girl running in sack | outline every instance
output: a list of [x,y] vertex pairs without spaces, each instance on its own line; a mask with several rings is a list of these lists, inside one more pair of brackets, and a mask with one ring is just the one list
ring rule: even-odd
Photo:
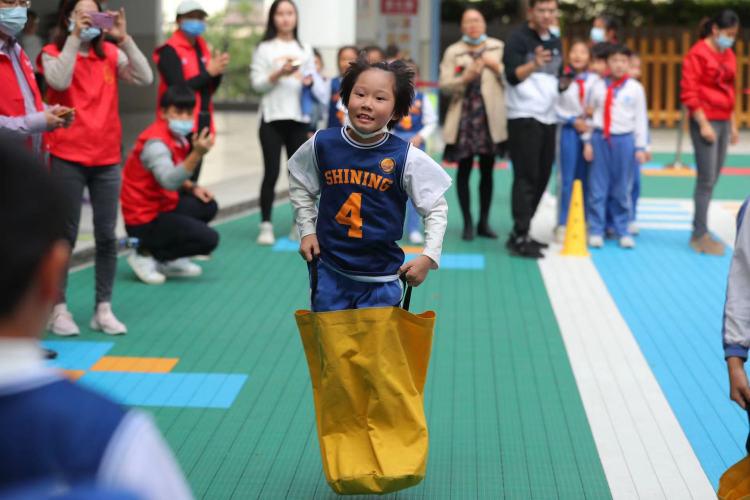
[[[306,261],[317,266],[318,284],[312,305],[315,312],[372,307],[391,307],[399,304],[403,292],[399,278],[403,274],[410,285],[417,286],[423,282],[429,270],[438,268],[448,209],[444,194],[451,184],[451,178],[428,155],[388,132],[408,112],[414,96],[413,73],[402,61],[370,63],[360,56],[350,67],[341,83],[341,99],[348,111],[345,126],[319,131],[289,159],[290,195],[301,239],[300,253]],[[409,199],[424,218],[425,246],[421,255],[405,264],[403,252],[395,242],[402,237],[406,206]]]

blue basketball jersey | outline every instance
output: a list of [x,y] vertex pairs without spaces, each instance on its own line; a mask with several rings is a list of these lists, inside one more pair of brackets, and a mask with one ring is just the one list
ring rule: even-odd
[[409,110],[409,114],[401,119],[393,128],[394,131],[398,133],[415,134],[423,128],[423,112],[424,94],[421,92],[416,92],[415,97]]
[[331,80],[331,97],[328,104],[328,127],[341,127],[343,124],[343,119],[340,115],[340,112],[337,106],[340,99],[340,90],[342,78],[340,77],[336,77]]
[[367,146],[357,145],[348,138],[343,128],[330,128],[318,132],[315,137],[314,147],[320,178],[321,191],[317,224],[317,234],[323,261],[346,273],[365,276],[383,276],[396,274],[404,259],[404,253],[396,243],[402,236],[407,195],[402,186],[402,178],[409,144],[391,134],[387,134],[381,142]]
[[95,393],[65,380],[60,380],[33,389],[6,394],[0,393],[0,485],[30,484],[36,481],[49,480],[64,484],[78,484],[95,479],[105,452],[113,435],[126,413],[120,406]]

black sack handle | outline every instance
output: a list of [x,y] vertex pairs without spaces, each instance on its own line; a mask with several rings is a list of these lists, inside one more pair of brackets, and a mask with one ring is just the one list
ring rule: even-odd
[[[307,263],[310,274],[311,300],[311,306],[314,302],[318,287],[318,258],[314,257],[312,261]],[[404,273],[400,278],[404,286],[404,293],[400,305],[404,310],[409,311],[412,292],[413,287],[407,283],[405,275]]]
[[312,261],[307,263],[308,269],[310,273],[310,277],[311,283],[310,282],[311,292],[311,308],[315,301],[315,297],[317,292],[318,286],[318,270],[317,266],[318,262],[318,257],[313,257]]
[[[745,446],[747,452],[749,456],[750,454],[750,431],[749,431]],[[749,406],[747,410],[748,417],[749,423],[750,421],[750,408]]]
[[401,306],[404,310],[409,311],[412,292],[413,287],[407,283],[406,277],[405,273],[400,276],[400,278],[404,286],[404,294],[401,302]]

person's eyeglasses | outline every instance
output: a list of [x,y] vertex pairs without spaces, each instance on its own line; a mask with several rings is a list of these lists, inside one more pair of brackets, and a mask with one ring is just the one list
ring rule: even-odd
[[31,0],[0,0],[0,8],[5,7],[22,7],[27,9],[31,7]]

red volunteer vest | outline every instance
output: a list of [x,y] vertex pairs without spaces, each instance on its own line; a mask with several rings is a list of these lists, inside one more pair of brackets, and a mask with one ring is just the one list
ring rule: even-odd
[[139,136],[134,147],[127,160],[123,172],[123,177],[120,198],[125,224],[135,226],[152,222],[160,213],[172,211],[176,208],[179,198],[179,192],[166,189],[160,185],[152,173],[144,167],[140,157],[145,145],[149,140],[156,139],[160,140],[167,145],[172,155],[172,159],[175,165],[182,163],[190,152],[190,146],[186,141],[182,142],[175,140],[165,120],[157,120]]
[[[87,56],[78,54],[71,84],[65,91],[56,91],[50,87],[47,92],[47,100],[49,104],[59,104],[75,108],[75,118],[70,128],[60,128],[49,134],[48,149],[52,155],[68,161],[90,167],[120,164],[121,157],[122,128],[119,113],[119,92],[117,71],[118,49],[114,44],[105,41],[104,46],[105,58],[100,60],[92,49]],[[43,52],[57,58],[60,52],[53,43],[43,47]]]
[[[17,117],[29,114],[25,106],[24,98],[20,87],[17,83],[17,77],[11,59],[4,54],[0,54],[0,82],[7,82],[0,93],[0,115],[12,117]],[[21,67],[25,78],[34,96],[35,108],[36,112],[42,112],[44,108],[40,92],[35,78],[32,64],[23,50],[20,50]],[[25,142],[30,149],[32,142],[30,138]]]
[[[183,76],[186,81],[199,75],[200,69],[196,50],[189,40],[181,30],[177,30],[166,42],[165,44],[154,50],[153,57],[154,62],[158,67],[160,56],[160,51],[163,47],[168,45],[174,49],[182,64]],[[203,37],[197,36],[196,41],[200,48],[202,55],[201,59],[205,68],[211,60],[211,54],[208,45]],[[160,81],[158,90],[157,105],[157,116],[160,109],[160,103],[162,95],[166,92],[168,85],[160,74]],[[196,92],[196,105],[194,111],[195,122],[193,131],[197,131],[199,114],[202,105],[200,92]],[[213,102],[209,102],[209,113],[211,118],[210,125],[211,134],[214,132],[213,109]]]

